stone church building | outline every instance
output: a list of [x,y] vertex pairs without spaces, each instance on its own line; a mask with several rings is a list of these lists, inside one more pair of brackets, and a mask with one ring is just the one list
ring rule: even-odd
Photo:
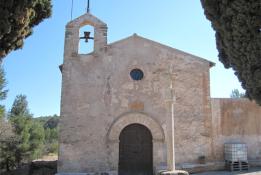
[[[186,169],[190,171],[197,171],[201,169],[218,169],[224,166],[223,145],[228,142],[242,142],[247,144],[249,160],[257,164],[261,157],[261,108],[246,99],[211,99],[210,94],[210,83],[209,72],[214,63],[207,60],[136,35],[108,44],[107,39],[107,25],[89,12],[68,23],[66,27],[65,39],[64,60],[62,67],[62,88],[58,170],[58,174],[75,174],[79,173],[101,175],[155,175],[158,171],[173,168]],[[79,32],[80,28],[87,25],[94,26],[94,51],[88,54],[79,54]],[[85,39],[89,39],[87,34]]]

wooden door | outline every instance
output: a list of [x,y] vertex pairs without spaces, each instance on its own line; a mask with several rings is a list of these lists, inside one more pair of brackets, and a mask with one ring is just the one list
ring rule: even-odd
[[152,175],[153,173],[152,166],[153,168],[152,151],[152,136],[150,131],[145,126],[138,124],[131,124],[123,129],[120,135],[119,154],[119,175]]

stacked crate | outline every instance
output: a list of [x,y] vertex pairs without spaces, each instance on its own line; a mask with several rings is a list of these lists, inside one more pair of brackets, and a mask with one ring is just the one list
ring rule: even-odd
[[226,143],[225,146],[225,155],[226,167],[231,171],[237,171],[248,170],[249,168],[249,166],[247,156],[247,148],[246,144],[242,143]]

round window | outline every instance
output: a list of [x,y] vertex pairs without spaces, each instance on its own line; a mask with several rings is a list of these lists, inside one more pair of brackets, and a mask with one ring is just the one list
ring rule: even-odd
[[131,78],[134,80],[139,80],[143,79],[144,75],[142,70],[138,69],[133,69],[130,73]]

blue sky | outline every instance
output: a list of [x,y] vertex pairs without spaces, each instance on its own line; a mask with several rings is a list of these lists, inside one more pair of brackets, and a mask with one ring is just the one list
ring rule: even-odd
[[[91,0],[91,13],[99,18],[108,25],[108,41],[113,42],[121,39],[136,33],[139,35],[164,44],[207,59],[216,63],[215,67],[211,69],[211,97],[229,97],[232,90],[236,88],[243,92],[239,82],[235,76],[232,70],[224,69],[223,65],[218,61],[214,33],[210,23],[205,17],[199,0],[182,1],[180,0],[123,0]],[[70,21],[71,17],[71,6],[72,0],[53,0],[53,14],[51,18],[46,20],[34,29],[33,35],[26,39],[23,49],[13,52],[4,59],[4,67],[8,83],[7,88],[9,91],[7,99],[3,103],[9,111],[16,95],[21,94],[25,94],[28,100],[31,113],[36,117],[40,116],[58,114],[60,113],[61,75],[58,67],[63,61],[64,34],[66,23]],[[73,19],[79,16],[86,12],[86,0],[74,0]]]

